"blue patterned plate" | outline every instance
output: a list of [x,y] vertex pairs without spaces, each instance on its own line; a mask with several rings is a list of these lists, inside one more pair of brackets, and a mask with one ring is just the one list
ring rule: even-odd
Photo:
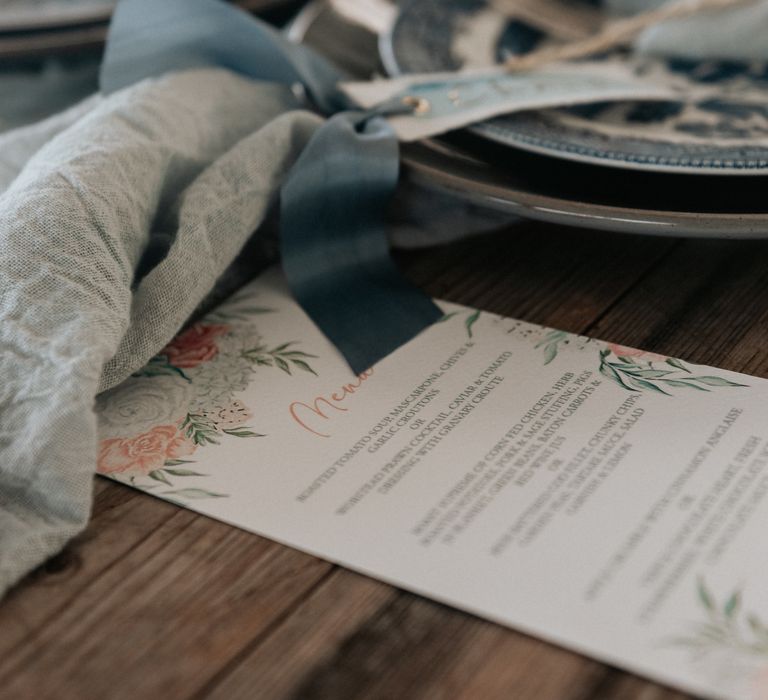
[[[768,63],[640,59],[619,52],[604,56],[603,60],[631,61],[635,71],[648,75],[651,71],[661,81],[685,85],[689,98],[683,102],[626,102],[534,111],[496,118],[469,128],[477,135],[497,143],[562,159],[638,170],[704,174],[768,175]],[[562,22],[547,24],[547,19],[508,18],[493,9],[487,0],[403,0],[394,29],[380,40],[383,61],[390,74],[455,70],[462,67],[487,66],[510,54],[524,54],[550,41],[567,38],[557,34],[565,29]],[[571,11],[580,4],[578,0],[570,0]]]

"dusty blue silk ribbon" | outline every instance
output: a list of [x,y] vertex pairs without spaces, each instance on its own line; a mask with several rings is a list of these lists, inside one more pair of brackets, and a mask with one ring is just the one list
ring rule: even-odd
[[113,18],[101,73],[101,90],[108,94],[145,78],[172,71],[207,66],[224,67],[254,79],[302,86],[319,111],[331,116],[313,137],[292,170],[281,191],[281,249],[283,265],[291,291],[307,313],[344,356],[354,372],[361,373],[443,316],[435,303],[401,276],[390,257],[383,220],[385,209],[398,180],[399,146],[393,130],[380,115],[358,111],[336,87],[342,75],[321,57],[302,46],[291,43],[272,28],[221,0],[120,0]]

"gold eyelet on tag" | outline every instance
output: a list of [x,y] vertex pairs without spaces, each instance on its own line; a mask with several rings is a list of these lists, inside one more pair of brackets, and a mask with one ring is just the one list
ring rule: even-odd
[[402,103],[407,106],[412,108],[414,113],[417,115],[423,115],[429,112],[431,108],[429,101],[424,98],[410,95],[402,98]]

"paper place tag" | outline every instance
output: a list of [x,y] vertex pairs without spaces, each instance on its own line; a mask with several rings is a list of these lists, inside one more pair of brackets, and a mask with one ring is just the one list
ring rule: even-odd
[[367,109],[399,104],[413,107],[413,112],[388,117],[400,140],[408,142],[434,136],[497,116],[520,111],[610,101],[633,100],[668,100],[678,95],[673,88],[634,75],[630,68],[622,65],[589,62],[576,64],[557,64],[529,73],[509,74],[502,67],[453,73],[415,74],[390,79],[342,83],[341,88],[348,96]]

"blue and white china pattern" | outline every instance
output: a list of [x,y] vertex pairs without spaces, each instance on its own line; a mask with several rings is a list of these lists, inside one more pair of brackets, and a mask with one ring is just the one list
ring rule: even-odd
[[[522,113],[496,118],[471,127],[476,134],[503,144],[566,159],[644,170],[702,173],[768,175],[768,62],[698,61],[679,58],[658,59],[630,55],[622,50],[600,57],[607,61],[629,61],[637,75],[652,76],[685,92],[681,101],[607,103]],[[444,71],[493,64],[510,54],[526,53],[550,42],[566,39],[557,25],[527,17],[508,17],[496,10],[488,0],[404,0],[392,31],[382,39],[382,52],[386,68],[393,73]],[[586,0],[570,0],[569,10],[583,6],[585,14],[595,10]]]

